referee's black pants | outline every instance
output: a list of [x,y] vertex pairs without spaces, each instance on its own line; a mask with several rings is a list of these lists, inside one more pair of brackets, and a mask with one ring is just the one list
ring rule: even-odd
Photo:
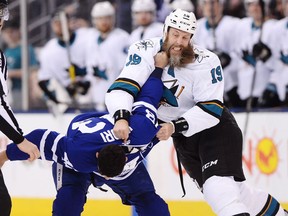
[[11,208],[12,206],[11,199],[6,186],[4,180],[3,175],[1,169],[0,170],[0,216],[10,216]]

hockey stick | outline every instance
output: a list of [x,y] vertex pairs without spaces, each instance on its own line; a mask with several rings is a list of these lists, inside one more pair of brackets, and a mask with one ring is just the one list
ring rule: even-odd
[[[252,81],[249,95],[248,99],[246,103],[246,106],[245,119],[243,133],[243,142],[245,145],[246,141],[247,134],[249,123],[249,119],[250,113],[252,109],[253,93],[255,86],[256,76],[257,72],[256,67],[258,59],[257,57],[256,59],[256,63],[253,72]],[[259,37],[258,42],[261,42],[263,29],[263,25],[265,20],[265,4],[264,6],[262,5],[261,11],[262,15],[261,19],[260,30],[259,28],[260,33]],[[260,3],[261,5],[261,2]]]
[[72,82],[73,83],[75,83],[76,74],[75,73],[75,68],[72,64],[71,58],[70,43],[70,35],[68,26],[68,22],[66,14],[64,11],[61,11],[59,14],[59,18],[60,20],[63,40],[65,44],[67,52],[68,57],[68,61],[70,65],[69,68],[69,75]]
[[[71,82],[73,88],[76,83],[76,74],[75,67],[72,63],[71,56],[70,37],[69,29],[68,24],[67,16],[65,12],[63,11],[62,10],[59,14],[59,17],[61,25],[62,34],[62,38],[65,44],[67,52],[69,67],[68,69]],[[75,107],[77,112],[80,110],[78,110],[79,106],[76,97],[77,91],[72,97],[72,103],[73,103]]]

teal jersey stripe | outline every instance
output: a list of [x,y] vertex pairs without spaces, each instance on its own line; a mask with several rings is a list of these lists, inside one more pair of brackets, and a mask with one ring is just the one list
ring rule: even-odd
[[267,210],[264,215],[267,216],[277,215],[275,214],[278,212],[279,208],[279,203],[272,197],[271,197],[272,199],[270,204]]
[[140,89],[131,83],[127,82],[119,81],[115,82],[114,82],[109,89],[108,92],[110,92],[114,90],[118,90],[120,89],[127,92],[133,96],[135,98],[139,92],[140,90]]
[[200,103],[199,105],[203,107],[203,108],[211,113],[212,113],[219,118],[222,116],[223,108],[223,106],[221,106],[218,104],[214,102],[213,103],[209,102],[210,103]]

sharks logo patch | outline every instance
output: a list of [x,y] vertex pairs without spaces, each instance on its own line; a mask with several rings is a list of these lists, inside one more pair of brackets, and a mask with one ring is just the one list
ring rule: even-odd
[[205,58],[209,58],[209,55],[205,55],[204,52],[196,48],[194,48],[195,55],[196,61],[200,62],[199,63]]
[[164,85],[164,89],[162,97],[160,103],[163,106],[168,106],[177,107],[179,106],[178,103],[179,96],[181,95],[185,88],[185,86],[180,86],[176,79],[171,79],[173,80],[169,80],[163,81]]
[[147,50],[149,48],[153,48],[154,44],[153,41],[148,39],[149,40],[142,40],[138,43],[135,44],[138,50],[145,49],[143,50]]

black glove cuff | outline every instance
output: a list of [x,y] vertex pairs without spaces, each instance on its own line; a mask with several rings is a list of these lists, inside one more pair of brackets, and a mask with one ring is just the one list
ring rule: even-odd
[[125,119],[128,123],[130,118],[130,112],[128,110],[120,109],[122,110],[117,110],[114,114],[113,116],[116,123],[118,120]]
[[180,117],[180,118],[176,120],[172,120],[171,123],[174,125],[175,131],[174,133],[178,133],[188,130],[189,126],[187,121],[182,117]]

